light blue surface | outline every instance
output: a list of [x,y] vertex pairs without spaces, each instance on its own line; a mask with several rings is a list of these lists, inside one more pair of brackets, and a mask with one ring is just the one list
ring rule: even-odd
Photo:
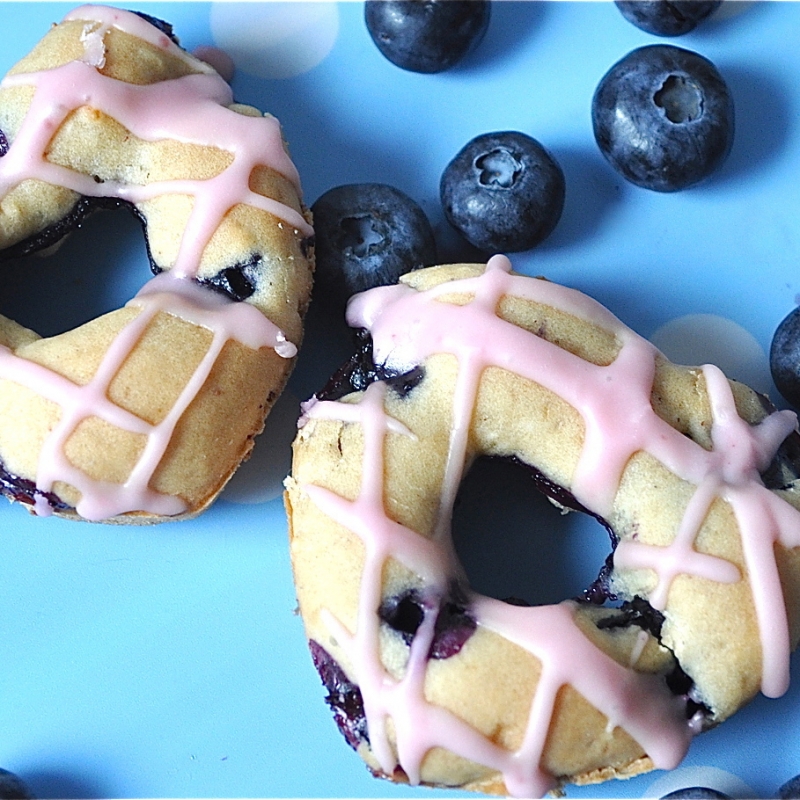
[[[487,38],[466,63],[452,72],[426,76],[402,72],[380,56],[364,30],[361,3],[341,4],[324,24],[339,21],[335,46],[315,68],[279,81],[238,71],[233,83],[236,99],[268,109],[281,119],[310,202],[333,185],[357,181],[389,182],[413,196],[429,214],[438,235],[441,262],[471,256],[444,224],[438,201],[438,179],[447,162],[471,137],[490,130],[520,129],[543,141],[561,163],[567,178],[567,203],[558,229],[538,250],[513,257],[516,268],[573,285],[594,295],[645,336],[689,313],[721,316],[751,344],[748,366],[763,376],[772,332],[800,294],[800,4],[748,3],[675,42],[710,57],[729,82],[737,107],[737,134],[731,156],[719,174],[700,188],[662,196],[626,184],[606,165],[591,136],[590,103],[595,86],[608,67],[632,48],[657,40],[626,23],[610,3],[496,3]],[[276,435],[259,443],[257,454],[278,442],[277,467],[265,456],[251,464],[244,484],[197,521],[151,528],[118,528],[31,518],[20,508],[0,504],[0,765],[24,776],[40,797],[456,796],[376,782],[342,741],[327,711],[295,611],[283,508],[273,489],[286,456],[294,409],[290,395]],[[135,222],[103,212],[48,262],[30,259],[0,293],[0,310],[45,333],[63,330],[125,301],[146,278],[144,250]],[[695,742],[685,768],[710,768],[700,778],[767,798],[800,769],[800,693],[796,659],[794,688],[780,701],[761,699]],[[528,579],[536,592],[544,572],[556,576],[541,597],[554,601],[575,591],[595,574],[605,554],[604,534],[589,522],[565,521],[533,500],[502,496],[501,528],[545,527],[563,536],[546,548],[555,565],[533,564]],[[138,7],[171,21],[187,49],[213,42],[212,21],[241,15],[242,31],[259,24],[254,4],[147,3]],[[28,51],[71,5],[2,3],[0,7],[0,74]],[[324,325],[314,318],[289,392],[301,400],[320,387],[345,350],[341,342],[325,339]],[[637,797],[697,780],[697,774],[680,771],[672,776],[649,775],[623,783],[567,790],[572,797]],[[701,362],[706,340],[685,334]],[[273,6],[290,20],[298,5]],[[524,552],[533,562],[544,558],[537,547]],[[504,480],[486,478],[493,494]]]

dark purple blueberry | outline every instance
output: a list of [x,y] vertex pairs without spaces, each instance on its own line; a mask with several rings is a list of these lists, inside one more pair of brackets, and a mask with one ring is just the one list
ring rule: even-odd
[[508,131],[483,134],[469,141],[445,168],[440,181],[440,197],[447,220],[473,245],[486,253],[523,251],[533,248],[551,233],[560,219],[565,199],[565,181],[562,169],[550,153],[535,139],[523,133]]
[[402,69],[420,73],[437,73],[453,67],[478,45],[487,30],[490,17],[490,0],[368,0],[365,4],[365,19],[367,30],[381,53],[390,61]]
[[400,396],[405,397],[424,380],[425,373],[422,367],[413,367],[410,371],[404,372],[391,369],[375,364],[373,356],[372,337],[366,329],[360,329],[354,332],[356,349],[352,356],[335,372],[316,396],[319,400],[338,400],[354,391],[362,391],[375,381],[381,381]]
[[777,797],[781,800],[794,800],[800,797],[800,775],[797,775],[792,778],[780,786],[777,793]]
[[641,187],[662,192],[672,192],[687,188],[705,179],[723,164],[732,146],[734,131],[734,109],[732,97],[723,78],[710,61],[697,53],[670,45],[650,45],[634,50],[614,65],[600,81],[592,101],[592,119],[595,138],[602,153],[614,168],[628,180]]
[[394,284],[401,274],[436,263],[436,246],[430,223],[421,208],[409,197],[398,189],[384,184],[368,183],[342,185],[327,191],[312,206],[315,231],[316,273],[316,297],[340,305],[353,294],[380,285]]
[[10,502],[19,502],[29,506],[34,506],[37,500],[46,500],[52,509],[61,511],[68,510],[69,506],[59,499],[57,495],[51,492],[40,492],[33,481],[15,475],[7,470],[4,464],[0,460],[0,495],[5,496]]
[[688,33],[709,16],[720,6],[722,0],[615,0],[615,4],[626,20],[642,30],[657,36],[674,37]]
[[14,773],[4,769],[0,768],[0,800],[31,800],[35,797],[23,780]]
[[356,749],[363,742],[369,741],[362,696],[359,687],[351,682],[338,664],[322,646],[312,639],[309,644],[313,662],[328,693],[326,701],[332,710],[336,724],[350,746]]
[[8,152],[9,148],[9,143],[7,138],[4,132],[0,129],[0,157],[4,156]]
[[457,655],[478,627],[476,621],[464,606],[457,602],[448,601],[442,605],[436,620],[434,631],[434,637],[429,654],[430,659],[445,659]]
[[255,254],[247,260],[225,268],[211,278],[199,282],[217,291],[234,301],[241,302],[252,296],[257,289],[258,276],[263,269],[263,261],[261,255]]
[[707,787],[688,787],[675,790],[661,797],[660,800],[730,800],[730,795],[721,792]]
[[778,390],[787,401],[794,406],[800,408],[800,307],[797,307],[786,316],[778,326],[773,337],[770,350],[770,368],[774,382]]
[[[445,600],[440,605],[434,626],[434,634],[427,657],[435,659],[445,659],[456,655],[474,632],[477,626],[475,619],[471,616],[457,587],[453,587],[453,597]],[[401,635],[406,645],[410,645],[425,617],[426,607],[418,591],[412,589],[398,596],[387,598],[379,608],[379,616],[382,621]]]

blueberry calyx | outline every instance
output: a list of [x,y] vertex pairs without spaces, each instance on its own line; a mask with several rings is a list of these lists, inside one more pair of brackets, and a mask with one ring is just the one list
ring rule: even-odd
[[670,45],[648,45],[632,51],[611,67],[598,84],[592,100],[592,120],[594,135],[599,148],[611,165],[628,180],[641,187],[662,192],[673,192],[693,186],[708,177],[724,163],[732,146],[734,131],[734,109],[732,96],[722,76],[709,60],[692,51]]
[[615,0],[615,4],[625,19],[638,28],[654,35],[668,37],[681,36],[695,29],[697,25],[710,16],[721,4],[722,0]]
[[490,17],[490,0],[367,0],[365,4],[365,21],[369,34],[381,53],[396,66],[417,73],[438,73],[451,68],[477,47],[487,30]]
[[460,150],[443,171],[440,182],[440,197],[447,220],[470,243],[484,252],[516,252],[532,249],[550,235],[560,219],[565,199],[565,178],[560,166],[550,152],[535,139],[521,132],[506,131],[489,133],[475,137]]
[[665,115],[670,122],[678,124],[692,122],[699,119],[703,112],[703,93],[699,86],[686,76],[678,75],[669,75],[659,90],[654,94],[653,99],[656,105],[664,110]]

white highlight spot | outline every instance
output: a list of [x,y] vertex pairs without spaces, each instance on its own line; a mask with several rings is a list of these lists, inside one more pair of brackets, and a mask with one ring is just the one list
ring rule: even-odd
[[662,326],[652,335],[651,340],[671,361],[682,365],[697,366],[709,363],[720,367],[727,376],[744,383],[763,393],[768,393],[772,387],[768,357],[761,345],[746,329],[729,319],[714,314],[691,314],[674,319]]
[[297,431],[297,421],[300,414],[300,401],[289,392],[285,392],[275,404],[267,420],[263,433],[257,438],[252,455],[238,470],[223,491],[221,498],[227,501],[238,504],[256,504],[265,503],[280,497],[283,491],[283,481],[290,471],[291,465],[291,446]]
[[336,3],[311,1],[307,2],[270,2],[264,3],[214,2],[211,7],[210,18],[211,31],[215,44],[231,56],[238,69],[258,77],[273,79],[289,78],[305,73],[320,63],[329,53],[338,37],[339,27],[339,11]]

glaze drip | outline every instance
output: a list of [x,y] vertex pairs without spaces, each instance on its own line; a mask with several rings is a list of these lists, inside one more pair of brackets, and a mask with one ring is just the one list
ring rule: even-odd
[[[609,516],[625,465],[636,452],[648,452],[696,489],[672,544],[658,548],[630,540],[620,543],[614,556],[616,569],[647,566],[656,575],[655,606],[666,607],[670,585],[677,575],[693,575],[721,583],[741,581],[740,569],[722,558],[697,552],[693,545],[711,501],[728,501],[737,517],[759,621],[763,654],[762,691],[775,697],[787,689],[789,655],[788,625],[772,547],[777,541],[786,547],[800,546],[800,513],[764,486],[760,477],[797,421],[791,412],[775,412],[751,427],[737,415],[729,383],[715,367],[704,367],[703,373],[713,412],[712,449],[707,451],[657,417],[650,402],[658,351],[590,298],[557,285],[512,274],[508,258],[495,256],[481,275],[418,291],[406,285],[381,287],[356,296],[350,303],[347,321],[371,334],[375,362],[397,374],[408,373],[436,353],[450,353],[459,360],[450,443],[442,484],[442,501],[434,534],[430,540],[390,519],[385,510],[383,449],[386,437],[414,435],[384,410],[385,384],[369,383],[361,395],[346,402],[312,400],[304,409],[304,419],[336,419],[362,426],[364,440],[361,491],[353,502],[319,486],[303,485],[314,505],[362,539],[366,552],[356,629],[352,633],[329,612],[324,620],[345,651],[362,695],[372,749],[384,772],[391,775],[398,763],[413,783],[419,780],[424,755],[437,745],[500,772],[511,795],[539,797],[558,783],[540,764],[559,689],[570,684],[609,719],[609,730],[619,725],[638,741],[659,768],[677,766],[700,724],[685,719],[685,701],[672,697],[662,678],[630,671],[600,651],[575,624],[573,603],[522,608],[472,594],[467,608],[479,625],[501,635],[534,655],[542,667],[522,745],[513,753],[497,746],[453,715],[426,702],[422,685],[438,607],[452,577],[461,575],[453,554],[449,530],[452,505],[465,468],[468,435],[481,373],[496,365],[544,386],[576,409],[585,423],[585,439],[569,490],[578,505],[601,519]],[[379,658],[378,633],[383,564],[394,558],[420,577],[431,597],[410,641],[408,666],[401,680],[388,676]],[[519,297],[556,308],[614,333],[620,348],[608,365],[594,365],[499,317],[496,310],[503,296]],[[385,731],[387,717],[393,720],[397,741],[397,763]],[[461,306],[438,300],[447,294],[469,297]]]

